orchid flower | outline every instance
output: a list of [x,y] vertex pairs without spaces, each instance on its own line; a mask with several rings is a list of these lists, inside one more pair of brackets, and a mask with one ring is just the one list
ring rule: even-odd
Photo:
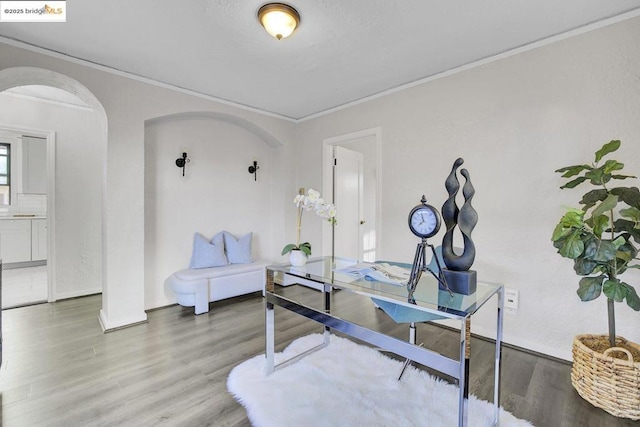
[[300,234],[302,227],[302,215],[304,211],[315,211],[316,215],[326,219],[334,226],[336,223],[336,215],[337,211],[334,204],[326,204],[319,191],[309,188],[306,195],[302,192],[295,196],[293,202],[297,209],[296,234],[296,244],[289,244],[284,247],[281,254],[284,255],[292,250],[302,250],[307,256],[311,255],[311,246],[309,242],[300,243]]

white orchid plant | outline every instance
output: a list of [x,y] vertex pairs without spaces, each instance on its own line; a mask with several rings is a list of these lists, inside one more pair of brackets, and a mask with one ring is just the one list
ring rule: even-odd
[[321,197],[319,192],[309,187],[307,194],[304,193],[304,189],[301,189],[299,194],[294,199],[294,203],[297,209],[296,234],[297,237],[296,244],[287,244],[282,251],[282,256],[294,250],[299,250],[303,252],[309,257],[311,254],[311,244],[308,242],[300,243],[300,235],[302,227],[302,216],[304,211],[314,211],[316,215],[329,221],[332,225],[336,225],[336,208],[334,204],[327,204]]

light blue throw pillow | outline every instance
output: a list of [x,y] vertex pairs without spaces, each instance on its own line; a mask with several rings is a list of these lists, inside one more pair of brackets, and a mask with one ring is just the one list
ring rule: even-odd
[[229,263],[225,254],[224,241],[222,231],[213,237],[211,242],[199,233],[194,234],[192,257],[190,263],[190,268],[195,269],[214,267],[224,266]]
[[251,232],[237,239],[231,233],[224,231],[224,240],[228,261],[232,264],[244,264],[254,262],[251,253],[252,232]]

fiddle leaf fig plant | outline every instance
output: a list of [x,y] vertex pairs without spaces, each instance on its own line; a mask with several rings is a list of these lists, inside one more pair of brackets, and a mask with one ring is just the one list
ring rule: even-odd
[[637,246],[640,242],[640,192],[637,187],[611,187],[612,182],[637,177],[621,174],[624,164],[616,160],[602,160],[609,154],[618,150],[621,144],[619,140],[612,140],[596,151],[594,163],[577,165],[560,168],[555,171],[570,180],[559,188],[573,188],[584,183],[591,185],[591,189],[584,194],[580,202],[581,208],[569,209],[560,220],[553,232],[552,238],[553,244],[561,256],[572,259],[574,263],[573,269],[580,278],[577,293],[582,301],[591,301],[603,294],[607,298],[610,346],[615,346],[615,302],[626,302],[634,311],[640,311],[640,299],[634,287],[620,279],[621,275],[631,268],[640,269]]

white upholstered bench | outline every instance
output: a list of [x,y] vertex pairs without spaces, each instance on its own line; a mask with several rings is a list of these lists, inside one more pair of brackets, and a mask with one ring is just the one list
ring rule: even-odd
[[197,269],[186,269],[178,271],[167,279],[176,297],[178,304],[189,307],[194,306],[196,315],[209,312],[209,302],[217,301],[258,291],[264,292],[266,276],[266,267],[270,262],[258,260],[247,264],[231,264],[223,266]]

